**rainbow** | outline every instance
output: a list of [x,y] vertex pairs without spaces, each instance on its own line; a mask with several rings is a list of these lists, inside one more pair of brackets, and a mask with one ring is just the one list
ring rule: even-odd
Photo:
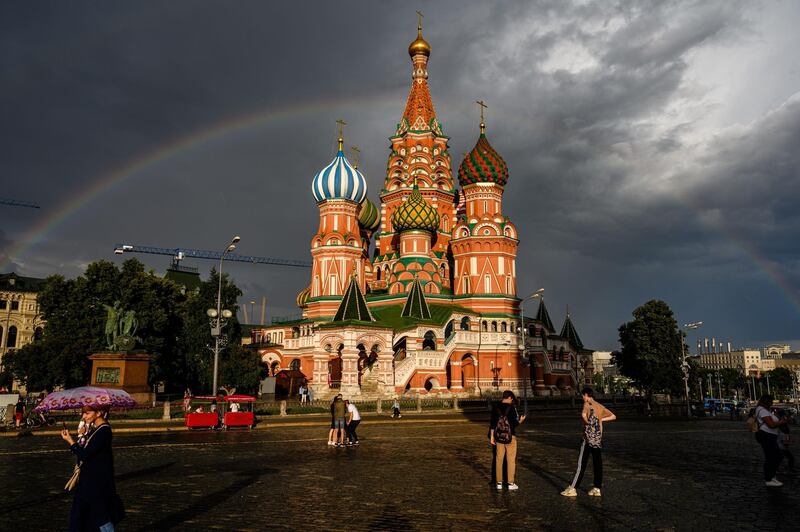
[[163,163],[177,156],[185,154],[244,131],[271,123],[304,115],[312,115],[333,109],[346,109],[357,106],[361,109],[367,106],[397,106],[397,97],[384,94],[369,98],[354,100],[327,100],[299,103],[277,109],[269,108],[257,112],[240,115],[221,121],[208,128],[177,139],[154,150],[140,155],[126,162],[123,166],[97,178],[85,190],[61,203],[46,217],[27,231],[0,261],[0,272],[9,269],[13,259],[23,257],[29,250],[42,241],[54,230],[76,213],[99,197],[107,193],[146,170]]

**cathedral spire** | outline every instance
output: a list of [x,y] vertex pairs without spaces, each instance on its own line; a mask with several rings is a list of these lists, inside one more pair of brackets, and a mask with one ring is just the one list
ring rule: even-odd
[[418,35],[408,48],[413,63],[412,77],[413,81],[403,116],[403,120],[398,130],[398,134],[408,130],[419,132],[432,131],[441,136],[440,128],[435,119],[435,113],[427,82],[428,75],[427,70],[427,63],[432,49],[422,35],[422,14],[418,11]]

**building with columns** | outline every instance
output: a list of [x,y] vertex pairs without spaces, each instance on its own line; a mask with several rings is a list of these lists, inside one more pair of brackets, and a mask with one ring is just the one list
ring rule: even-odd
[[6,353],[22,347],[32,342],[35,337],[42,334],[45,323],[40,316],[37,298],[45,279],[20,276],[14,273],[8,274],[0,274],[0,366]]
[[417,37],[408,48],[412,66],[411,86],[402,117],[391,135],[385,180],[376,205],[367,196],[367,179],[346,159],[341,126],[336,156],[313,177],[311,189],[319,210],[319,226],[310,243],[313,264],[310,282],[296,297],[303,318],[276,322],[251,331],[251,346],[273,373],[285,368],[301,371],[319,399],[341,392],[349,396],[390,397],[404,392],[478,396],[509,389],[542,395],[568,393],[592,379],[592,351],[584,348],[569,314],[558,332],[542,299],[535,316],[521,318],[517,284],[517,252],[521,237],[516,226],[503,209],[503,196],[510,179],[508,165],[488,141],[482,101],[478,140],[459,165],[455,182],[447,137],[435,111],[428,84],[428,62],[432,51],[419,26]]

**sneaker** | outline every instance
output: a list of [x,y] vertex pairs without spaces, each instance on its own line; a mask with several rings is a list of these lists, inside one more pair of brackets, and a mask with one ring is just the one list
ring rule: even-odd
[[561,495],[567,497],[575,497],[577,496],[577,492],[575,488],[571,486],[570,486],[561,492]]
[[783,486],[783,483],[779,481],[775,478],[772,479],[772,480],[765,482],[765,485],[769,487],[779,487]]
[[508,490],[517,490],[520,488],[514,483],[509,483],[508,486]]
[[330,441],[328,441],[327,444],[329,446],[334,446],[335,444],[334,442]]
[[601,491],[599,488],[595,487],[594,487],[588,491],[588,495],[593,496],[597,496],[597,497],[601,496]]
[[498,490],[502,490],[503,486],[502,483],[496,483],[496,489]]

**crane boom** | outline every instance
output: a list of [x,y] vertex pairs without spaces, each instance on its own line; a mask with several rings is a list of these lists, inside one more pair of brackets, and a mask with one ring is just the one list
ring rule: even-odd
[[[214,260],[218,260],[222,257],[222,252],[184,248],[165,248],[149,246],[145,246],[121,244],[117,244],[114,250],[115,254],[120,254],[128,252],[133,253],[140,253],[172,256],[175,261],[179,262],[185,258],[192,258]],[[226,261],[248,262],[255,264],[261,264],[285,266],[304,268],[310,268],[312,265],[311,261],[306,261],[241,255],[233,253],[228,253],[224,256]]]
[[0,204],[12,206],[24,207],[31,208],[39,209],[40,207],[38,204],[31,202],[21,200],[17,200],[8,198],[0,198]]

